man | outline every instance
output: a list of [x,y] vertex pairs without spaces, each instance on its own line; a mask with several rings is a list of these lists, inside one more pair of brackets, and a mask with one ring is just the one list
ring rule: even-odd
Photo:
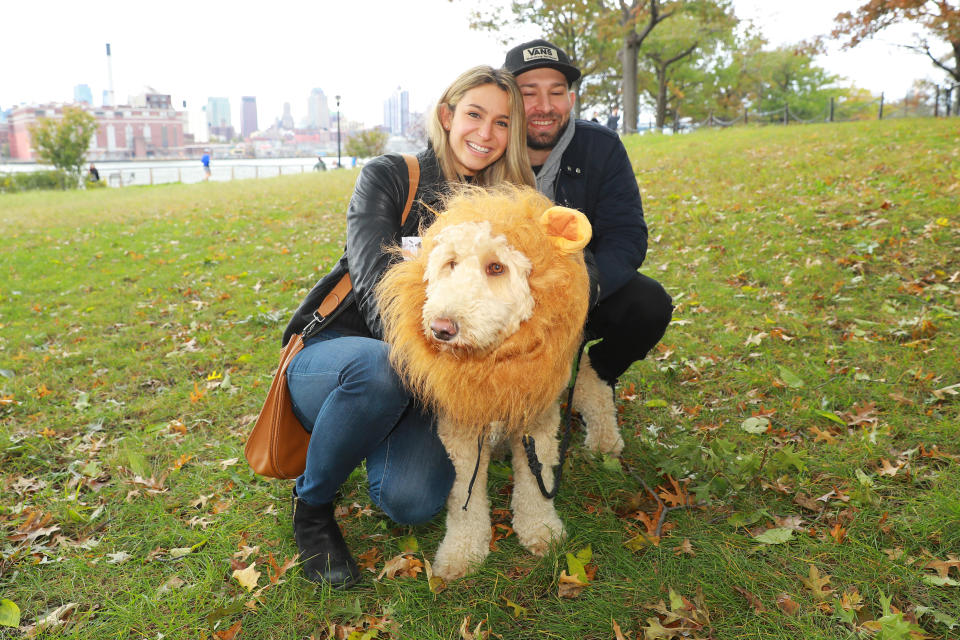
[[619,125],[619,120],[618,107],[613,107],[612,111],[607,120],[606,125],[609,129],[616,131]]
[[[575,96],[570,87],[581,75],[563,50],[545,40],[536,40],[513,47],[506,55],[504,68],[515,74],[523,96],[527,122],[528,155],[537,177],[537,188],[558,204],[581,210],[593,225],[593,237],[586,250],[592,281],[598,283],[597,302],[589,314],[586,330],[589,339],[598,339],[581,363],[573,401],[587,422],[617,420],[612,390],[621,374],[635,361],[643,358],[663,336],[672,315],[672,299],[658,282],[637,272],[644,259],[647,246],[647,233],[638,185],[625,149],[617,134],[600,124],[570,118]],[[619,455],[624,443],[618,434],[616,441],[585,443],[590,449]],[[590,429],[598,433],[619,433],[618,429]]]

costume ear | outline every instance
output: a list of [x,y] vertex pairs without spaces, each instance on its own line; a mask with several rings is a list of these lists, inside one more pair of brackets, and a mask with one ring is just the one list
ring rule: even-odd
[[559,206],[553,206],[545,211],[541,216],[539,222],[540,226],[558,249],[564,253],[572,253],[580,250],[588,244],[592,236],[592,228],[586,216],[577,210]]

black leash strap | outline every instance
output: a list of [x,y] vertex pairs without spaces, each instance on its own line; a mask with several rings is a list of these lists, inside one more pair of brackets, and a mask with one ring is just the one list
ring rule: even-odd
[[542,495],[548,499],[554,498],[559,490],[563,468],[572,430],[572,420],[573,412],[572,405],[575,384],[579,369],[580,360],[587,341],[583,340],[579,348],[574,361],[570,380],[568,384],[566,419],[559,449],[559,459],[558,464],[554,466],[554,486],[551,491],[547,491],[542,475],[543,466],[538,459],[535,448],[535,439],[531,436],[526,434],[521,438],[527,457],[529,468],[536,479]]
[[474,484],[478,474],[483,443],[485,436],[485,431],[478,436],[478,449],[477,460],[474,471],[468,486],[468,495],[464,504],[461,510],[466,511],[471,497]]

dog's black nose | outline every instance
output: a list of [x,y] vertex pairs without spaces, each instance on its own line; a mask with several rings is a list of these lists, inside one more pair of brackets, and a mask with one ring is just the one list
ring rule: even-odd
[[452,340],[458,333],[458,327],[454,322],[447,318],[440,318],[432,321],[430,327],[433,334],[436,339],[444,342]]

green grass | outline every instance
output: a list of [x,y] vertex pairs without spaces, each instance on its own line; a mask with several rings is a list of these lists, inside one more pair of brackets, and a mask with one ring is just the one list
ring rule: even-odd
[[[586,454],[578,431],[557,504],[570,538],[545,558],[533,558],[507,536],[477,574],[432,594],[424,576],[376,580],[385,563],[417,541],[416,560],[431,559],[442,534],[442,517],[420,528],[397,527],[368,506],[362,471],[344,486],[344,531],[355,554],[375,559],[362,585],[343,594],[312,586],[294,567],[274,585],[267,579],[270,553],[280,565],[295,554],[289,517],[289,482],[257,478],[244,465],[241,447],[276,365],[280,333],[293,307],[342,252],[345,208],[356,172],[332,172],[250,181],[0,196],[0,597],[18,605],[21,630],[0,627],[0,638],[21,637],[47,613],[73,603],[70,616],[38,637],[93,638],[219,637],[266,638],[351,637],[458,638],[465,617],[501,638],[615,638],[614,620],[626,638],[656,637],[652,624],[670,619],[652,607],[675,592],[697,607],[680,613],[704,625],[686,638],[856,638],[882,627],[879,638],[907,638],[899,628],[916,619],[915,637],[954,638],[948,615],[960,619],[960,566],[949,568],[944,586],[928,563],[960,557],[960,422],[958,374],[960,279],[960,131],[956,119],[898,121],[722,130],[626,140],[643,193],[651,240],[644,271],[660,280],[675,298],[676,316],[659,349],[624,375],[619,398],[626,448],[622,465]],[[668,487],[673,477],[698,506],[668,512],[660,544],[628,548],[658,507],[641,485]],[[573,599],[557,596],[566,556],[591,546],[590,585]],[[494,509],[509,507],[510,466],[495,464],[490,475]],[[247,593],[231,573],[255,561],[260,592]],[[787,525],[797,528],[786,543],[765,545],[754,536]],[[829,581],[830,594],[805,587],[812,566]],[[752,415],[770,422],[751,434],[741,427]],[[757,609],[735,587],[756,596]]]

